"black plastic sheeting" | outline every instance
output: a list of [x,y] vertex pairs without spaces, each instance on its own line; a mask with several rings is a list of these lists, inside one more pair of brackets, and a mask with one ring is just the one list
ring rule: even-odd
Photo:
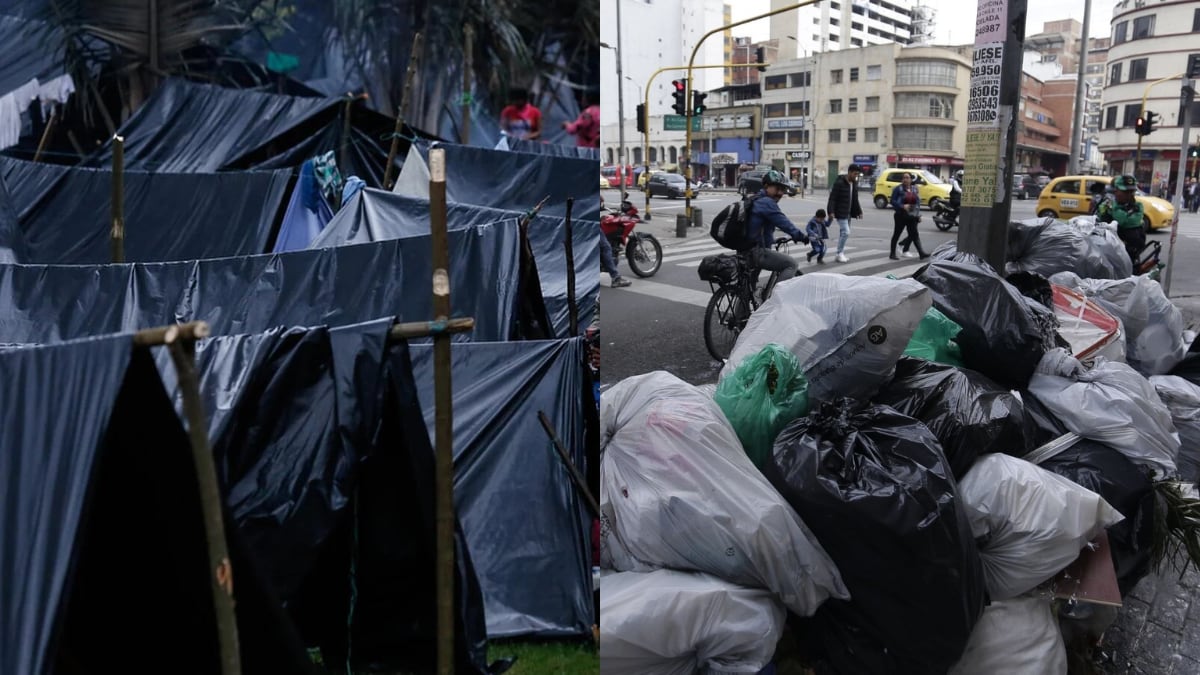
[[[234,89],[173,79],[166,81],[142,107],[117,131],[125,140],[125,162],[128,169],[176,172],[212,172],[222,170],[297,166],[314,155],[341,148],[346,101],[344,97],[303,97]],[[343,177],[356,173],[365,179],[379,172],[385,161],[390,139],[384,140],[381,134],[394,132],[394,120],[366,109],[358,101],[351,114],[352,137],[348,145],[353,148],[346,167],[341,167]],[[112,157],[111,142],[88,159],[88,166],[111,166]],[[404,157],[410,137],[430,138],[427,134],[404,126],[398,156]],[[376,158],[365,160],[363,152]]]
[[[114,646],[126,644],[131,634],[139,635],[137,649],[121,649],[121,667],[130,672],[166,671],[196,675],[220,673],[218,649],[205,540],[195,472],[187,437],[145,350],[133,350],[129,335],[0,352],[0,414],[5,432],[0,437],[0,473],[5,499],[0,501],[0,574],[15,581],[0,598],[0,612],[7,618],[0,634],[0,670],[7,673],[38,673],[65,670],[98,671],[111,665]],[[263,583],[235,528],[226,517],[227,536],[236,585],[236,611],[244,672],[307,673],[314,672],[297,633],[281,615],[277,601]],[[112,611],[120,606],[123,620],[114,622]]]
[[937,438],[957,480],[970,470],[978,456],[997,452],[1024,458],[1032,449],[1033,426],[1026,418],[1022,401],[1010,391],[975,371],[904,356],[897,363],[895,377],[873,398],[873,402],[891,407],[922,422]]
[[[197,364],[213,450],[229,508],[253,555],[309,644],[320,645],[326,662],[343,663],[349,647],[353,662],[405,670],[433,668],[431,645],[435,643],[433,458],[405,343],[386,344],[390,318],[336,329],[278,329],[255,335],[224,336],[202,341],[197,347]],[[461,673],[486,672],[486,631],[482,596],[462,531],[457,525],[456,659]],[[168,354],[157,354],[164,381],[181,406]],[[353,635],[346,637],[347,617],[352,617]]]
[[[599,161],[567,157],[547,156],[442,143],[433,146],[445,149],[447,197],[448,201],[525,212],[549,196],[548,201],[541,214],[559,216],[565,215],[565,202],[568,197],[574,197],[573,217],[583,220],[600,221],[597,177],[599,168]],[[418,147],[428,164],[429,143],[418,143]]]
[[964,365],[989,377],[1004,386],[1020,389],[1025,387],[1045,352],[1057,346],[1057,321],[1052,311],[1026,299],[1018,290],[998,275],[990,266],[961,262],[937,260],[918,270],[912,277],[932,290],[933,306],[963,328],[954,340],[961,346]]
[[764,466],[764,474],[790,503],[835,562],[853,599],[825,601],[814,616],[798,624],[798,632],[814,651],[823,651],[837,672],[878,674],[945,673],[959,660],[986,602],[983,572],[970,525],[956,497],[957,486],[937,439],[923,424],[888,407],[873,405],[864,408],[847,399],[821,406],[809,416],[793,421],[776,438],[771,462]]
[[1051,458],[1039,463],[1042,468],[1063,476],[1100,495],[1126,518],[1107,529],[1114,566],[1121,595],[1125,597],[1149,571],[1154,535],[1155,498],[1152,481],[1145,469],[1133,463],[1118,451],[1104,444],[1084,439]]
[[[489,638],[528,634],[550,635],[587,635],[593,622],[590,538],[591,518],[536,415],[544,411],[580,471],[585,473],[584,412],[584,339],[454,345],[452,369],[456,503],[484,594]],[[420,396],[430,434],[434,428],[432,345],[412,345],[413,378],[423,384]]]
[[[538,214],[528,225],[528,234],[535,258],[543,298],[556,336],[565,337],[581,334],[590,325],[599,296],[599,223],[594,221],[576,221],[573,216],[572,232],[578,325],[575,331],[569,329],[569,312],[567,292],[567,269],[564,245],[565,218]],[[405,197],[381,190],[365,189],[338,213],[311,245],[315,248],[422,235],[429,232],[429,201]],[[452,203],[447,206],[447,222],[450,230],[464,230],[490,224],[502,227],[515,227],[523,213],[472,205]]]
[[0,170],[0,263],[14,263],[26,256],[24,240],[20,230],[14,199],[8,188],[4,173]]
[[[125,261],[130,262],[178,261],[259,254],[265,251],[272,227],[286,195],[291,171],[286,170],[208,174],[124,172]],[[21,262],[52,264],[90,264],[110,262],[112,172],[105,169],[69,168],[0,157],[0,171],[14,192],[24,244]]]
[[[392,315],[403,321],[429,321],[433,316],[431,246],[429,237],[414,237],[359,245],[254,256],[182,262],[84,266],[0,265],[0,343],[44,343],[194,320],[208,321],[214,335],[262,332],[277,326],[346,325]],[[486,341],[508,339],[516,320],[518,235],[514,229],[493,228],[483,233],[453,232],[449,234],[452,317],[473,316],[476,328],[457,339]]]
[[598,148],[533,141],[504,137],[497,146],[497,149],[525,153],[577,158],[599,162],[600,156]]

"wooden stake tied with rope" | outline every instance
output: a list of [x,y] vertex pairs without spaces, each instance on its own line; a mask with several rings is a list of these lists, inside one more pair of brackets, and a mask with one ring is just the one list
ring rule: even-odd
[[396,123],[385,167],[385,172],[382,189],[391,190],[393,186],[392,179],[394,164],[399,148],[399,142],[402,134],[404,122],[408,114],[408,108],[413,82],[420,59],[423,46],[423,34],[419,32],[414,36],[412,49],[407,70],[400,104],[397,110]]
[[111,259],[113,263],[124,263],[124,241],[125,237],[124,218],[124,197],[123,174],[124,155],[123,150],[124,138],[118,135],[113,135],[113,154],[110,239]]

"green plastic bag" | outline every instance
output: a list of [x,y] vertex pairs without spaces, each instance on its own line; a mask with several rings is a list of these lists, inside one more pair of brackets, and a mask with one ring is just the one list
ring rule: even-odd
[[904,353],[909,356],[953,366],[964,366],[959,345],[953,341],[961,330],[961,326],[931,306],[920,322]]
[[789,423],[807,413],[807,382],[794,355],[782,346],[772,343],[746,359],[717,386],[714,398],[737,434],[745,452],[755,465],[760,468],[769,460],[775,437]]

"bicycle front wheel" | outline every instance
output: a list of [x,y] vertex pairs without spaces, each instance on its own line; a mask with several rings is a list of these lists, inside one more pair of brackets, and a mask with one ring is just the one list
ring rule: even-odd
[[704,323],[704,337],[707,350],[714,359],[725,361],[729,356],[737,339],[749,316],[750,310],[734,288],[724,287],[717,290],[711,298],[706,308]]

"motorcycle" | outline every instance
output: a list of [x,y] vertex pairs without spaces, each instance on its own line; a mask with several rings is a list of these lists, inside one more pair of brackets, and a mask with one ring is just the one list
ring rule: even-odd
[[934,202],[933,209],[934,210],[933,219],[934,223],[939,230],[944,231],[948,231],[953,227],[958,226],[959,209],[941,200]]
[[619,211],[610,211],[602,215],[600,223],[602,235],[607,238],[612,248],[615,261],[618,265],[623,251],[634,274],[641,278],[652,277],[662,265],[662,248],[656,237],[649,233],[634,232],[635,227],[642,222],[638,210],[628,200],[622,202]]

